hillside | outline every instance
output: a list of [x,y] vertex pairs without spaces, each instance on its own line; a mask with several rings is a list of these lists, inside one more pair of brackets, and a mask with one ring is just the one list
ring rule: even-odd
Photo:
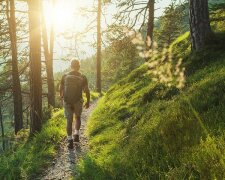
[[[173,52],[177,57],[183,57],[186,70],[186,83],[185,88],[181,91],[175,88],[169,88],[163,85],[152,81],[152,77],[149,75],[147,67],[144,65],[134,71],[125,78],[113,86],[101,100],[89,121],[87,133],[90,139],[90,151],[77,168],[79,172],[78,179],[169,179],[221,179],[225,178],[225,126],[224,122],[225,116],[225,48],[223,44],[225,37],[225,33],[218,33],[213,43],[208,47],[200,52],[193,54],[190,51],[189,32],[180,37],[172,44]],[[217,29],[217,31],[223,32],[225,29]]]

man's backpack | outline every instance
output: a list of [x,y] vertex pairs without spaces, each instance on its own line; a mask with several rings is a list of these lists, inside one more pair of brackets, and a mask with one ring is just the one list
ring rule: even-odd
[[71,75],[69,74],[65,76],[64,93],[64,101],[68,104],[73,104],[81,100],[82,98],[82,89],[83,77],[81,76],[75,75]]

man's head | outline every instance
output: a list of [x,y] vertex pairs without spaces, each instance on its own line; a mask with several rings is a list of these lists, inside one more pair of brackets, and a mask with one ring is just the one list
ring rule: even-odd
[[77,60],[72,60],[71,63],[71,69],[76,70],[74,71],[79,71],[80,67],[80,62]]

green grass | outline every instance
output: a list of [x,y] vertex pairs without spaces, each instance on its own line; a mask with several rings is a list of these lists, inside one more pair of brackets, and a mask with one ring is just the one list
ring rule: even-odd
[[223,45],[225,38],[225,34],[221,33],[217,34],[212,44],[200,52],[191,54],[191,48],[188,32],[175,41],[171,46],[176,57],[183,57],[186,70],[186,87],[181,91],[173,87],[169,88],[164,85],[152,81],[146,66],[141,66],[111,88],[101,100],[89,120],[87,134],[90,139],[90,151],[79,163],[77,167],[78,175],[74,178],[81,179],[94,179],[98,180],[109,179],[197,179],[221,179],[225,178],[225,96],[225,49]]
[[[93,91],[90,91],[90,102],[92,102],[96,100],[101,97],[101,94],[97,92]],[[83,97],[84,103],[87,101],[85,93],[83,93]]]
[[[92,91],[90,92],[90,100],[91,102],[101,97],[100,96],[102,96],[98,92]],[[86,97],[85,98],[86,98]],[[85,99],[86,100],[86,99]]]
[[62,139],[66,135],[65,126],[66,121],[64,119],[62,110],[58,111],[58,112],[54,113],[52,118],[45,123],[41,132],[35,135],[35,137],[29,140],[27,137],[28,132],[20,132],[19,138],[20,136],[19,144],[15,146],[14,151],[5,152],[5,154],[1,154],[0,161],[0,179],[32,179],[38,176],[38,174],[42,172],[51,162],[51,161],[55,156],[57,152],[57,147],[59,143]]

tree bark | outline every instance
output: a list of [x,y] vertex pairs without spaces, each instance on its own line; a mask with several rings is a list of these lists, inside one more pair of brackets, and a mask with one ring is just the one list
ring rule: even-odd
[[40,20],[41,18],[40,7],[41,9],[41,4],[40,0],[28,0],[29,14],[29,22],[30,44],[30,93],[31,103],[30,108],[31,106],[30,114],[31,112],[30,131],[30,135],[32,135],[36,132],[38,132],[41,130],[42,122],[42,89],[41,68],[41,24]]
[[47,83],[48,87],[48,97],[47,95],[48,101],[48,105],[55,107],[55,87],[54,82],[53,65],[53,58],[54,40],[54,29],[53,25],[51,26],[50,37],[50,51],[49,53],[48,43],[48,39],[46,27],[45,16],[44,18],[43,7],[42,10],[42,37],[44,50],[44,54],[46,63]]
[[54,108],[55,106],[55,89],[54,80],[53,65],[54,49],[54,28],[52,24],[50,34],[50,57],[48,67],[49,65],[48,72],[48,79],[49,89],[48,94],[49,92],[49,98],[50,106],[51,104]]
[[[55,35],[54,30],[54,26],[52,23],[51,27],[50,36],[50,57],[48,66],[49,66],[48,70],[48,74],[49,78],[48,79],[49,87],[49,91],[47,92],[51,93],[49,95],[49,99],[50,103],[54,108],[55,106],[55,89],[54,80],[53,65],[54,49],[54,39]],[[54,0],[53,0],[53,4],[54,4]]]
[[203,48],[212,37],[213,35],[213,33],[210,26],[209,13],[208,4],[208,0],[189,0],[189,4],[190,8],[189,13],[190,29],[192,44],[192,49],[193,51],[197,51]]
[[[15,134],[17,134],[17,132],[23,128],[23,118],[22,103],[22,99],[21,86],[19,77],[18,64],[17,45],[16,27],[15,8],[15,4],[14,0],[7,0],[7,18],[9,26],[10,40],[11,44],[12,60],[12,72],[13,88],[12,86],[13,93],[14,113],[15,130]],[[8,8],[10,5],[10,10],[8,13],[9,8]],[[9,15],[10,13],[10,17]]]
[[97,21],[97,61],[96,65],[97,71],[97,76],[96,74],[97,79],[96,84],[97,92],[101,93],[101,39],[102,41],[101,34],[101,21],[102,5],[102,0],[98,0],[98,4]]
[[155,14],[154,16],[155,7],[154,9],[155,5],[155,0],[149,0],[148,5],[148,9],[149,13],[147,27],[147,41],[149,37],[152,43],[153,42],[153,38],[154,24],[154,20]]
[[2,112],[1,103],[0,106],[0,122],[1,126],[2,138],[2,146],[4,151],[5,149],[5,138],[4,140],[5,137],[4,132],[4,128],[3,119]]

